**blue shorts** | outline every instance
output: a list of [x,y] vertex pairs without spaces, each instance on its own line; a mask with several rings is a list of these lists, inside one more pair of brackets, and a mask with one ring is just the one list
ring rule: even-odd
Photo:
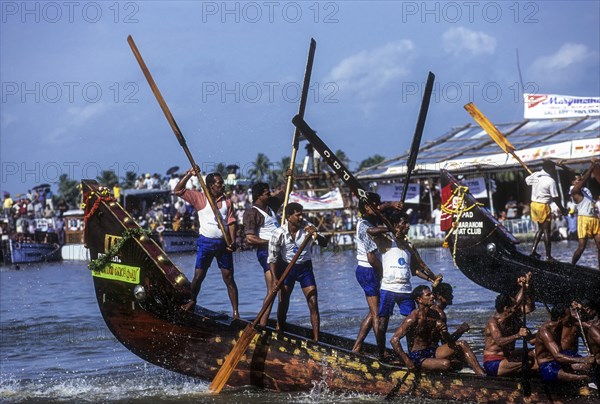
[[406,316],[412,312],[415,308],[415,304],[412,298],[410,293],[398,293],[385,290],[380,290],[380,301],[378,315],[380,317],[389,317],[393,314],[393,310],[396,303],[400,308],[400,313],[404,316]]
[[366,267],[358,265],[355,271],[356,278],[358,282],[363,289],[367,297],[374,296],[378,296],[380,291],[380,280],[379,280],[375,269],[371,267]]
[[415,365],[415,366],[420,367],[424,360],[430,358],[434,358],[437,347],[430,347],[425,349],[417,351],[410,352],[408,355],[411,360]]
[[214,258],[216,258],[219,268],[233,271],[233,262],[232,253],[226,250],[226,244],[224,239],[216,239],[210,238],[200,235],[197,241],[197,245],[198,249],[196,262],[194,267],[206,270],[209,268]]
[[558,362],[554,361],[550,361],[539,365],[539,372],[542,379],[547,382],[551,382],[557,380],[559,371],[561,370],[561,366]]
[[263,272],[266,272],[270,270],[270,267],[268,261],[267,263],[268,255],[268,250],[266,249],[257,249],[256,251],[256,255],[259,263],[263,269]]
[[498,372],[500,364],[503,360],[493,360],[489,361],[484,361],[483,363],[483,367],[485,371],[488,376],[498,376]]
[[580,358],[582,356],[575,350],[562,350],[559,352],[567,356]]
[[[301,287],[304,288],[312,286],[316,286],[316,283],[313,270],[312,261],[309,261],[304,262],[295,264],[291,269],[283,284],[287,286],[293,286],[295,282],[299,282]],[[278,261],[278,279],[284,271],[288,264],[283,261]]]

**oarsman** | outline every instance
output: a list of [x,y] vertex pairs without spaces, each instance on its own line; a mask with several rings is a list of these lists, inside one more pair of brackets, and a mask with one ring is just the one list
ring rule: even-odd
[[589,370],[590,366],[595,360],[593,356],[577,357],[566,355],[560,352],[560,347],[563,327],[570,324],[575,320],[572,316],[570,306],[560,303],[553,307],[550,314],[551,318],[539,328],[535,342],[535,352],[541,378],[545,381],[550,382],[557,380],[564,381],[587,381],[590,377],[585,374],[579,374],[575,372]]
[[[446,329],[445,325],[437,311],[432,309],[433,301],[433,294],[428,286],[422,285],[415,287],[412,293],[413,298],[417,304],[417,308],[408,315],[394,334],[391,340],[391,344],[395,352],[410,370],[421,368],[426,370],[447,371],[451,369],[452,365],[451,360],[436,358],[437,342]],[[405,335],[407,338],[407,346],[409,350],[408,355],[404,350],[400,341]]]
[[595,211],[594,200],[589,190],[583,186],[590,177],[594,168],[600,164],[599,160],[593,159],[591,165],[582,176],[577,174],[572,182],[572,187],[570,191],[571,196],[576,206],[578,214],[577,217],[577,224],[578,246],[573,255],[571,263],[574,265],[578,262],[587,245],[588,238],[592,238],[595,242],[598,252],[598,268],[600,268],[600,220]]
[[[273,274],[270,270],[268,259],[268,250],[269,242],[274,232],[280,225],[276,213],[282,204],[284,193],[279,191],[275,193],[271,193],[269,185],[266,183],[260,182],[253,185],[251,189],[253,204],[250,208],[245,211],[243,219],[246,241],[256,249],[256,256],[259,263],[263,270],[267,292],[266,295],[268,297],[275,283]],[[272,302],[260,321],[260,325],[266,325],[272,308]]]
[[383,270],[380,259],[378,255],[377,246],[370,235],[368,234],[368,230],[378,225],[379,221],[378,215],[374,210],[374,206],[380,211],[391,208],[401,212],[402,206],[401,202],[388,202],[382,203],[380,195],[372,192],[367,192],[367,196],[366,200],[361,199],[358,206],[360,217],[356,226],[356,250],[357,266],[355,272],[356,279],[362,288],[370,311],[361,323],[358,335],[353,348],[353,352],[360,352],[364,341],[370,330],[373,329],[378,341],[379,325],[378,313],[379,307],[380,284]]
[[[220,174],[212,173],[206,176],[206,185],[219,211],[219,219],[216,218],[204,193],[191,189],[186,189],[187,182],[195,173],[194,167],[186,172],[174,189],[174,193],[192,205],[197,212],[200,225],[199,236],[197,243],[198,249],[194,275],[191,285],[191,300],[181,308],[185,311],[193,310],[196,304],[196,300],[207,272],[214,258],[216,258],[225,284],[227,288],[230,301],[232,306],[234,318],[239,318],[238,307],[238,290],[234,278],[234,270],[232,253],[235,249],[235,241],[236,221],[231,202],[224,196],[224,181]],[[218,224],[217,220],[221,221],[234,244],[232,246],[228,246]]]
[[[459,364],[466,363],[473,369],[476,374],[481,376],[485,374],[470,346],[466,341],[458,340],[465,332],[469,331],[470,327],[468,323],[464,322],[457,329],[454,333],[450,334],[446,331],[446,335],[441,337],[447,342],[439,346],[436,350],[436,358],[445,359],[450,359],[451,361],[458,360]],[[447,316],[445,312],[445,308],[453,304],[453,290],[452,285],[442,282],[433,287],[434,303],[432,307],[439,314],[447,329]]]
[[556,182],[554,178],[556,172],[554,163],[549,160],[543,160],[542,170],[536,172],[525,178],[526,184],[532,186],[532,191],[530,208],[531,212],[531,219],[538,224],[538,229],[535,235],[534,240],[533,247],[530,255],[535,258],[541,257],[537,252],[537,247],[543,235],[546,252],[546,261],[555,261],[551,254],[551,221],[552,217],[550,203],[554,201],[564,215],[566,211],[562,205],[559,196]]
[[[517,281],[521,287],[516,299],[506,294],[498,295],[495,302],[495,313],[488,321],[484,330],[484,349],[483,356],[485,373],[490,376],[507,376],[519,374],[523,369],[523,351],[515,349],[515,342],[525,337],[533,343],[529,330],[522,324],[523,301],[529,302],[525,295],[525,289],[529,283],[531,274],[529,273],[524,277],[520,277]],[[531,306],[525,303],[525,310],[531,310]],[[531,368],[532,357],[527,365]]]
[[[289,203],[285,208],[286,224],[274,230],[269,242],[268,259],[270,270],[275,276],[277,281],[286,267],[291,261],[306,237],[311,237],[310,233],[315,233],[318,244],[323,247],[327,245],[327,241],[323,236],[316,234],[316,228],[311,224],[303,220],[303,206],[298,203]],[[301,253],[284,282],[280,291],[280,299],[277,311],[277,329],[284,332],[291,293],[297,281],[300,285],[309,309],[314,341],[319,341],[320,319],[318,304],[317,288],[312,265],[310,243]]]
[[401,315],[407,316],[415,309],[414,301],[411,295],[412,287],[410,280],[411,276],[417,276],[425,280],[430,280],[430,277],[426,275],[417,260],[411,259],[411,255],[403,245],[398,245],[397,240],[404,240],[409,229],[408,217],[396,209],[385,209],[385,215],[394,226],[395,236],[384,226],[379,226],[368,229],[369,235],[373,237],[381,254],[381,259],[383,272],[381,281],[378,312],[379,324],[379,329],[376,335],[380,359],[385,359],[385,338],[390,317],[393,313],[395,305],[399,306]]

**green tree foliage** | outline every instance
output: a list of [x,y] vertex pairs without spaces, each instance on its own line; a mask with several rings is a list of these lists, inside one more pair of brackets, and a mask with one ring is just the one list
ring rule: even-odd
[[121,187],[124,189],[130,189],[134,188],[136,179],[137,179],[138,174],[132,171],[127,171],[123,177],[122,178],[121,177],[122,181]]
[[96,177],[96,179],[101,186],[112,188],[114,184],[118,183],[118,177],[115,173],[114,171],[108,170],[103,170],[100,174],[100,175]]
[[269,175],[270,169],[270,161],[268,157],[263,153],[259,153],[254,163],[253,162],[253,167],[249,170],[249,174],[250,178],[256,182],[264,181],[264,178]]
[[285,183],[287,182],[287,178],[285,174],[289,167],[291,159],[291,157],[287,156],[282,158],[280,162],[274,164],[269,173],[269,178],[268,182],[271,187],[284,186],[285,188]]
[[380,163],[386,159],[382,156],[378,154],[374,154],[376,155],[369,157],[366,159],[361,161],[356,171],[360,171],[364,169],[375,165]]
[[68,174],[61,174],[58,181],[58,193],[56,196],[60,199],[64,199],[70,209],[75,209],[79,207],[80,199],[81,201],[79,182],[69,179]]

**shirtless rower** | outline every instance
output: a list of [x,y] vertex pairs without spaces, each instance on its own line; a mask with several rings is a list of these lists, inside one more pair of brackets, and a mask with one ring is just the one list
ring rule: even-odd
[[[423,285],[419,285],[413,290],[412,294],[417,306],[404,320],[391,339],[391,344],[395,352],[410,370],[421,368],[426,370],[447,371],[451,369],[451,360],[436,358],[436,344],[445,328],[445,325],[437,311],[432,309],[433,301],[433,294],[429,287]],[[408,354],[404,351],[400,342],[405,335],[407,338],[407,343],[410,353]]]
[[[525,338],[531,339],[530,331],[524,326],[521,319],[523,307],[522,302],[525,298],[525,289],[529,282],[531,275],[529,272],[526,276],[520,277],[517,281],[521,287],[516,299],[506,294],[498,295],[495,302],[495,313],[488,321],[484,330],[484,368],[488,376],[507,376],[519,374],[523,368],[523,352],[515,349],[515,341]],[[525,309],[528,313],[533,308],[527,303]],[[528,366],[531,366],[532,357]]]
[[465,332],[469,331],[470,327],[468,323],[464,322],[460,325],[454,333],[450,334],[447,331],[447,316],[445,312],[446,307],[453,304],[453,289],[450,284],[443,282],[433,287],[432,291],[434,296],[435,302],[432,309],[438,312],[441,319],[446,326],[446,334],[444,340],[447,342],[439,346],[436,350],[436,358],[449,359],[452,361],[457,361],[460,367],[465,362],[474,370],[477,375],[483,376],[485,373],[478,361],[469,344],[465,341],[459,339]]
[[554,306],[551,311],[551,319],[542,325],[539,329],[535,342],[535,352],[541,378],[545,381],[550,382],[557,380],[564,381],[585,381],[589,380],[589,376],[585,374],[579,374],[575,373],[582,364],[590,366],[595,360],[593,356],[573,357],[564,354],[560,352],[560,346],[563,328],[574,321],[572,316],[570,306],[560,303]]

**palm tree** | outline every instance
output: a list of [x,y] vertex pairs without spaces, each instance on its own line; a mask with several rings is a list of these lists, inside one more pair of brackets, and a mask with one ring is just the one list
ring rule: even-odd
[[115,173],[114,171],[108,170],[103,170],[96,178],[98,182],[101,186],[110,187],[112,188],[117,182],[118,184],[118,177]]
[[348,166],[350,162],[350,160],[346,154],[345,152],[340,149],[338,149],[335,153],[336,157],[349,169],[350,169]]
[[71,209],[77,207],[80,201],[80,189],[78,181],[73,180],[69,179],[68,174],[61,174],[58,181],[58,193],[57,197],[64,200]]
[[263,181],[264,177],[268,175],[270,171],[270,161],[268,157],[263,153],[259,153],[254,163],[253,164],[253,168],[249,169],[249,174],[250,178],[257,182]]
[[278,168],[270,169],[269,178],[269,183],[271,187],[274,187],[285,184],[287,180],[286,173],[289,167],[290,163],[291,157],[288,156],[281,158],[280,162],[274,164]]
[[134,188],[135,182],[137,178],[137,173],[128,170],[122,178],[122,188],[125,189],[130,189]]
[[357,171],[360,171],[365,168],[373,166],[380,163],[386,159],[382,156],[378,154],[375,154],[375,155],[361,161],[358,168],[357,167]]

